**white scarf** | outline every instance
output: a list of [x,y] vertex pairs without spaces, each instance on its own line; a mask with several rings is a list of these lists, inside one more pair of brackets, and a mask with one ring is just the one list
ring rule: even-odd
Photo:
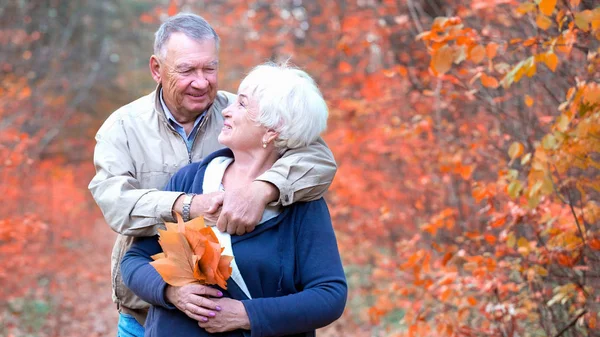
[[[225,157],[215,157],[208,165],[205,171],[203,183],[203,193],[206,194],[220,191],[222,186],[222,180],[226,169],[233,160],[233,158]],[[231,238],[230,234],[221,232],[213,225],[211,228],[217,237],[222,247],[224,247],[223,255],[234,256],[232,249]],[[243,278],[236,263],[235,257],[231,262],[232,272],[231,277],[234,281],[250,300],[252,298]],[[280,213],[278,206],[267,206],[259,225],[276,216]]]

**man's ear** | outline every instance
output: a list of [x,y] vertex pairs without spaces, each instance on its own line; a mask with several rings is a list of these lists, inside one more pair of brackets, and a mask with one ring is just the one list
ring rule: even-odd
[[263,137],[263,141],[267,143],[267,144],[273,142],[279,135],[279,133],[272,129],[268,129]]
[[161,77],[160,72],[161,64],[157,56],[153,54],[150,58],[149,62],[149,66],[152,77],[158,85],[161,83]]

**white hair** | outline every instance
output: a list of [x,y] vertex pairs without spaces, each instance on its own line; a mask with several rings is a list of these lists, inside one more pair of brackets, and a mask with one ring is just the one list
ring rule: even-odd
[[165,57],[166,51],[165,46],[173,33],[182,33],[188,37],[196,41],[214,40],[216,45],[217,53],[219,49],[219,36],[208,22],[200,16],[192,13],[181,13],[168,18],[159,28],[155,33],[154,50],[154,54],[161,57]]
[[274,130],[279,134],[274,143],[280,154],[286,150],[306,146],[317,140],[320,134],[327,128],[328,109],[325,101],[314,80],[304,71],[284,64],[279,66],[270,62],[256,67],[243,79],[238,90],[248,89],[259,104],[259,112],[256,121],[261,125]]

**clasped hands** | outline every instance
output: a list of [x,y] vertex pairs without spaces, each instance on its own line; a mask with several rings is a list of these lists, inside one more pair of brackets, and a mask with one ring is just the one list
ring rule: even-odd
[[165,293],[166,299],[189,317],[197,321],[199,326],[208,332],[213,333],[243,329],[250,330],[250,325],[248,315],[242,302],[228,298],[222,298],[222,293],[218,290],[208,286],[197,284],[191,284],[180,287],[167,286]]

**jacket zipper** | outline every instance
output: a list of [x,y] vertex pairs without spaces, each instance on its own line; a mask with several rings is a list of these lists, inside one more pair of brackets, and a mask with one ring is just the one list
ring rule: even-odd
[[188,154],[188,164],[192,164],[192,154],[195,143],[198,136],[198,134],[202,125],[205,121],[206,116],[204,116],[202,121],[198,124],[198,128],[196,131],[196,135],[195,133],[194,138],[192,141],[192,145],[191,149],[188,149],[187,142],[185,138],[175,130],[175,128],[169,123],[167,123],[169,128],[171,129],[173,133],[177,134],[181,139],[183,142],[185,147]]

